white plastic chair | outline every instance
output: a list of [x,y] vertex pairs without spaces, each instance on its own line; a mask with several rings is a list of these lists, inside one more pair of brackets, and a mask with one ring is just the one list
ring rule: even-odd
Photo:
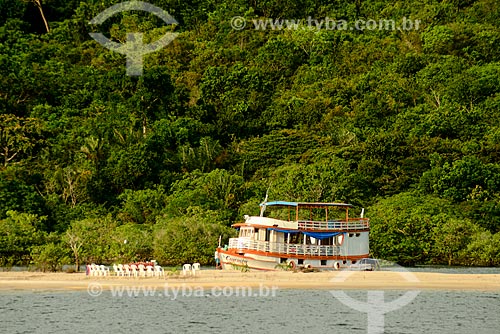
[[100,268],[95,264],[91,264],[90,267],[90,276],[100,276]]
[[194,277],[196,275],[196,271],[199,271],[200,269],[200,263],[194,263],[192,266],[192,273]]
[[129,277],[131,276],[131,272],[130,267],[128,264],[124,264],[126,265],[123,265],[124,276],[125,274],[128,278]]
[[157,264],[154,268],[154,275],[158,277],[159,277],[163,276],[164,278],[164,271],[162,267],[158,265]]
[[151,266],[146,266],[146,276],[150,277],[154,277],[154,268]]
[[134,277],[138,277],[138,270],[137,265],[134,264],[130,265],[131,276],[132,274]]
[[122,275],[120,276],[125,276],[124,266],[121,264],[119,264],[117,265],[118,269],[118,274],[121,274],[118,276]]
[[146,277],[146,273],[145,266],[143,264],[139,264],[138,266],[139,276],[142,277]]
[[99,266],[100,270],[100,274],[103,276],[109,276],[110,274],[109,268],[103,265],[101,265]]
[[124,273],[123,272],[121,265],[119,265],[113,264],[113,270],[115,274],[117,277],[122,276],[123,276]]
[[191,270],[192,268],[191,264],[184,264],[183,267],[183,275],[185,276],[191,274]]

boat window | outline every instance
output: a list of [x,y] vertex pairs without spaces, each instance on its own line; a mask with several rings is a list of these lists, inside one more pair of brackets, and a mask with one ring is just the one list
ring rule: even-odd
[[336,238],[334,237],[331,237],[327,238],[321,240],[321,245],[334,245],[336,240]]
[[290,244],[302,244],[304,240],[304,235],[301,233],[291,233],[290,236]]
[[249,237],[253,236],[254,232],[254,228],[241,228],[240,230],[239,237]]

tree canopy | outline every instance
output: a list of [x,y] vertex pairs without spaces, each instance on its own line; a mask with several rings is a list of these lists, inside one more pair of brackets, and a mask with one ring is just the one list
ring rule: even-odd
[[[309,201],[344,201],[366,208],[366,215],[372,219],[371,248],[373,255],[408,264],[500,265],[500,4],[494,0],[444,1],[433,0],[384,2],[379,0],[299,1],[150,1],[176,18],[178,25],[166,25],[157,16],[135,10],[118,13],[99,26],[88,23],[96,14],[121,1],[0,0],[0,241],[0,265],[39,263],[41,268],[52,270],[71,257],[76,264],[91,261],[110,262],[154,258],[171,265],[197,260],[207,265],[220,234],[227,239],[231,234],[230,225],[255,211],[268,190],[271,199]],[[103,47],[88,35],[99,31],[115,42],[124,43],[130,31],[141,32],[145,43],[155,42],[168,31],[178,33],[172,43],[144,57],[143,76],[126,76],[126,57]],[[351,28],[356,21],[394,22],[396,29],[328,29],[308,24],[308,22],[345,21]],[[246,28],[237,31],[231,25],[235,16],[246,19]],[[255,28],[258,22],[272,22],[266,30]],[[403,29],[402,23],[411,21],[413,29]]]

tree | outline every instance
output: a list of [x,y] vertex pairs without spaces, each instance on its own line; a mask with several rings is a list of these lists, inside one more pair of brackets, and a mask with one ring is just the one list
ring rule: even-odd
[[446,261],[449,266],[455,264],[470,264],[468,257],[468,247],[471,242],[474,235],[483,232],[478,226],[466,219],[460,219],[451,218],[444,221],[433,229],[433,238],[434,242],[433,246],[435,261],[441,264],[443,257]]
[[[237,221],[263,199],[269,188],[270,199],[344,201],[373,210],[372,250],[375,254],[409,264],[445,262],[483,264],[497,264],[496,248],[492,245],[500,229],[500,51],[500,2],[492,0],[397,2],[350,0],[265,1],[157,0],[154,4],[170,12],[181,24],[167,26],[157,15],[131,10],[110,17],[102,25],[91,27],[87,22],[118,0],[0,0],[0,219],[9,221],[16,237],[0,245],[13,251],[1,259],[8,264],[30,261],[35,256],[45,264],[61,244],[55,239],[29,240],[22,230],[38,233],[59,232],[76,263],[146,259],[157,253],[167,262],[209,256],[207,249],[200,249],[190,234],[198,236],[209,249],[214,245],[202,236]],[[88,38],[89,28],[122,43],[129,31],[143,32],[146,45],[173,29],[180,34],[172,43],[145,58],[143,77],[127,77],[123,57]],[[350,21],[368,17],[394,20],[396,30],[338,30],[324,24],[320,30],[284,20],[308,16]],[[36,215],[38,221],[31,230],[5,214],[11,210]],[[253,19],[271,19],[283,27],[257,31]],[[418,30],[397,29],[405,17],[422,20]],[[246,19],[247,27],[239,32],[231,27],[231,17],[242,15]],[[163,235],[152,250],[153,230]],[[198,216],[205,224],[181,222]],[[464,247],[471,250],[471,261],[464,257]],[[161,250],[161,242],[169,244],[168,254]],[[182,249],[182,258],[175,257],[175,248]],[[175,246],[166,238],[176,234]],[[17,220],[30,220],[18,213]]]
[[171,188],[172,193],[168,198],[164,213],[169,217],[178,217],[187,215],[191,208],[195,207],[218,212],[221,224],[229,225],[231,220],[235,218],[237,211],[246,190],[243,178],[239,176],[222,169],[216,169],[208,173],[202,173],[198,170],[185,176],[183,179],[174,183]]
[[113,259],[110,241],[117,225],[110,214],[108,216],[100,218],[88,218],[71,222],[70,226],[63,238],[66,243],[72,252],[76,265],[79,266],[81,262],[93,263],[91,262],[102,263]]
[[471,240],[465,252],[468,260],[467,264],[471,265],[486,266],[498,266],[500,263],[500,233],[493,234],[487,231],[482,231],[480,230],[471,237]]
[[120,263],[124,263],[149,260],[154,258],[153,243],[154,237],[153,230],[155,229],[150,225],[137,224],[133,223],[127,223],[116,228],[115,229],[112,236],[108,241],[110,244],[110,251],[108,259]]
[[68,229],[63,237],[63,239],[69,246],[73,255],[75,262],[75,271],[78,272],[80,267],[80,259],[81,249],[84,244],[83,234],[82,236],[79,230],[78,232],[78,228],[75,224],[71,229]]
[[[367,210],[367,216],[371,218],[370,245],[371,251],[375,257],[397,262],[403,265],[413,265],[417,263],[427,263],[434,260],[433,254],[435,235],[432,231],[437,227],[448,228],[450,221],[455,222],[462,218],[449,201],[426,195],[422,195],[415,192],[402,193],[380,200]],[[440,234],[440,238],[446,238],[449,234],[444,235]],[[451,252],[456,252],[454,247]]]
[[162,186],[159,186],[154,189],[150,189],[133,191],[127,188],[123,193],[118,196],[118,199],[122,201],[122,207],[117,217],[126,222],[133,222],[139,224],[154,224],[157,216],[159,216],[167,201],[167,197]]
[[157,223],[154,228],[153,254],[155,259],[168,265],[179,265],[183,263],[187,263],[198,262],[203,265],[210,264],[213,262],[213,253],[218,244],[219,235],[226,241],[234,233],[233,229],[227,227],[220,223],[220,218],[217,212],[196,207],[190,207],[185,216],[174,218],[159,218]]
[[39,217],[33,214],[21,213],[14,211],[7,211],[7,218],[0,220],[0,265],[28,265],[31,260],[31,252],[34,247],[41,246],[45,241],[46,234],[40,230],[41,222],[47,217]]
[[40,127],[39,120],[32,118],[21,118],[11,114],[0,114],[0,156],[2,156],[2,169],[4,169],[16,159],[21,160],[23,154],[27,154],[31,153],[37,142],[40,134]]
[[31,252],[31,256],[36,267],[44,272],[48,270],[49,271],[53,272],[61,270],[64,264],[68,263],[69,258],[67,255],[66,249],[58,242],[50,241],[43,245],[34,247]]
[[465,156],[451,163],[439,161],[439,155],[434,155],[432,163],[434,168],[424,173],[420,181],[421,185],[421,189],[458,202],[479,198],[484,200],[493,198],[500,188],[500,166],[492,163],[485,164],[481,160],[474,156]]
[[[29,214],[35,214],[39,216],[43,216],[47,214],[44,198],[38,193],[36,186],[39,179],[37,176],[30,175],[30,172],[28,168],[16,166],[10,166],[0,172],[0,219],[7,218],[7,211],[22,211]],[[47,220],[41,219],[42,224],[37,226],[45,230],[46,226]]]

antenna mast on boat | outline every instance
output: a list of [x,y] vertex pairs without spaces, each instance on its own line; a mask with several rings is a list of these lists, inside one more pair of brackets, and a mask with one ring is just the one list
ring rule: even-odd
[[269,185],[268,190],[267,188],[265,197],[264,201],[261,204],[260,217],[263,217],[264,212],[265,212],[267,200],[268,200],[268,192],[271,185]]

